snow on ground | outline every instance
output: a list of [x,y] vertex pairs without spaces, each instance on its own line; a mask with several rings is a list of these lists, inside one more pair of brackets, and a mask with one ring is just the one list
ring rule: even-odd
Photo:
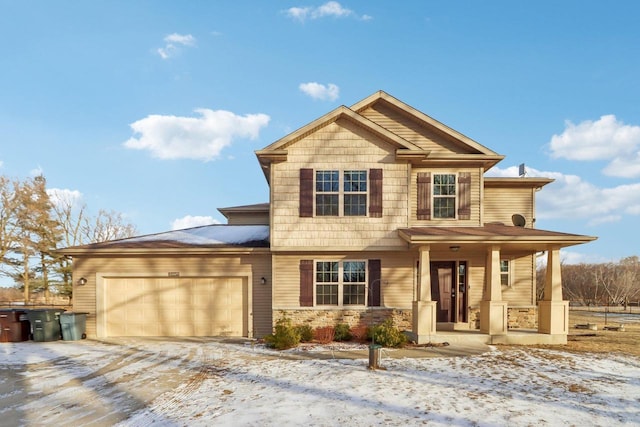
[[[314,357],[314,349],[304,352],[277,352],[255,345],[222,343],[212,340],[157,340],[124,339],[109,343],[92,341],[0,344],[0,367],[22,370],[26,389],[24,402],[12,402],[11,409],[22,425],[51,425],[72,419],[79,424],[107,425],[119,421],[121,426],[185,426],[202,425],[269,426],[303,425],[322,426],[402,426],[411,425],[502,426],[564,425],[595,426],[640,425],[640,359],[632,356],[585,354],[527,348],[492,348],[484,354],[466,357],[390,358],[391,350],[383,350],[381,365],[385,370],[367,370],[368,359],[321,359]],[[112,408],[104,414],[94,408],[95,418],[87,418],[80,395],[89,396],[87,407],[99,402]],[[33,417],[34,408],[57,408],[57,416]],[[0,414],[7,411],[6,394],[0,394]],[[158,394],[145,396],[140,390],[155,388]],[[145,404],[131,406],[132,396]],[[74,405],[64,403],[68,398]],[[45,364],[49,370],[43,375]]]

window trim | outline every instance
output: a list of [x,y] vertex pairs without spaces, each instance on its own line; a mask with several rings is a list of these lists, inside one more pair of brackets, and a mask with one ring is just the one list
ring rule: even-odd
[[[500,258],[500,270],[501,286],[506,287],[512,287],[513,271],[513,260],[508,258]],[[507,268],[506,272],[502,270],[503,263],[506,263]],[[503,283],[503,279],[506,275],[506,283],[507,284]]]
[[[436,220],[457,220],[458,218],[459,196],[460,198],[458,185],[459,181],[459,176],[458,172],[451,172],[443,171],[441,172],[433,172],[431,175],[431,192],[430,196],[431,204],[431,219]],[[453,186],[454,194],[452,195],[436,195],[436,176],[453,176],[454,180],[453,184],[444,184]],[[438,210],[436,206],[436,199],[453,199],[454,203],[453,210],[453,216],[449,217],[437,217]]]
[[[370,277],[369,264],[369,260],[365,259],[344,259],[340,260],[332,259],[313,259],[313,307],[336,307],[340,308],[345,307],[360,307],[365,308],[369,306],[368,299],[370,296],[369,281]],[[318,263],[324,263],[326,262],[330,263],[334,262],[338,262],[338,282],[321,282],[317,281]],[[318,304],[317,295],[318,295],[317,290],[319,285],[333,284],[335,283],[338,287],[338,304]],[[363,271],[364,273],[364,282],[344,282],[344,264],[350,262],[360,262],[364,263]],[[351,285],[360,285],[364,286],[364,304],[344,304],[344,284]]]
[[[369,211],[371,204],[370,188],[371,184],[370,169],[360,169],[355,168],[351,169],[313,169],[313,211],[314,217],[367,217],[371,216]],[[317,195],[337,195],[338,204],[336,215],[322,215],[318,214]],[[365,197],[365,202],[364,213],[361,215],[349,215],[345,214],[345,195],[361,195]],[[318,173],[338,172],[338,191],[319,191],[317,187],[318,183]],[[366,191],[349,191],[345,190],[345,172],[358,172],[363,174],[366,186]]]

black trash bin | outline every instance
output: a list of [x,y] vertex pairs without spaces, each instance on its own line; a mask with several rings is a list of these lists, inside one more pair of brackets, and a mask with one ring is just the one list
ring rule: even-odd
[[63,340],[78,340],[86,338],[86,317],[88,313],[70,312],[64,312],[60,314],[60,323]]
[[20,342],[29,340],[30,334],[30,324],[27,319],[25,310],[15,309],[0,309],[0,342]]
[[33,340],[41,342],[48,341],[55,341],[61,339],[61,329],[59,320],[60,314],[65,311],[61,309],[33,309],[28,311],[27,316],[31,324],[31,328],[33,336]]

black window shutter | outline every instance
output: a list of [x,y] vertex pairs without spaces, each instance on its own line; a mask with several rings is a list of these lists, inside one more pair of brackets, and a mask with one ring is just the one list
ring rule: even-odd
[[381,306],[381,259],[370,259],[368,263],[368,285],[370,294],[369,297],[369,305],[377,307]]
[[308,169],[300,169],[300,192],[299,215],[301,217],[313,217],[313,182],[314,178],[313,173],[313,169]]
[[431,215],[431,209],[430,211],[431,203],[431,193],[430,189],[431,185],[431,174],[428,172],[417,173],[417,220],[429,220]]
[[300,307],[308,307],[313,306],[313,260],[300,260]]
[[369,217],[382,217],[383,210],[382,207],[382,202],[383,176],[382,169],[371,169],[369,172],[369,186],[370,190],[369,211]]

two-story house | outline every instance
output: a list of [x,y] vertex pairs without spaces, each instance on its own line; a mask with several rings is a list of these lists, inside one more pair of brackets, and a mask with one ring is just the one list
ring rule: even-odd
[[[255,153],[270,187],[269,203],[220,209],[229,224],[208,226],[64,249],[63,253],[74,257],[74,310],[90,312],[87,334],[101,337],[124,335],[186,336],[232,335],[261,336],[271,332],[273,324],[282,316],[313,327],[347,323],[353,326],[378,323],[390,317],[418,343],[434,340],[441,331],[478,329],[491,342],[510,342],[509,330],[538,329],[525,342],[564,343],[568,332],[568,302],[562,298],[559,249],[590,241],[592,237],[535,229],[535,194],[551,179],[522,177],[490,178],[484,174],[504,157],[381,91],[349,107],[342,106]],[[536,262],[546,256],[547,272],[542,300],[536,300]]]

